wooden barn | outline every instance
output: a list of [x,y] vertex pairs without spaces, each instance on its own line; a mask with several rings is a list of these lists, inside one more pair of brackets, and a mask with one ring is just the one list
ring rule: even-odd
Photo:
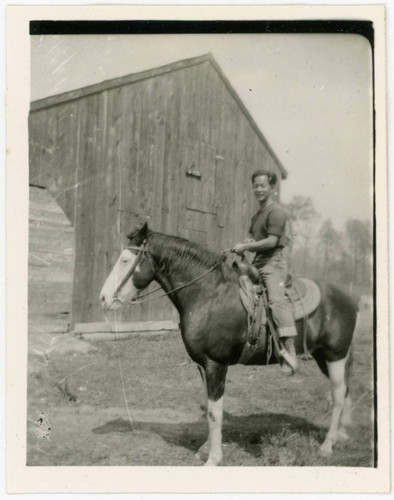
[[[138,222],[147,220],[153,230],[185,237],[219,251],[245,239],[251,214],[256,208],[250,187],[250,173],[262,166],[268,166],[283,179],[287,173],[212,55],[204,55],[140,73],[130,75],[32,102],[29,120],[30,164],[30,189],[44,188],[64,214],[73,232],[73,268],[69,265],[70,281],[69,307],[72,324],[101,322],[105,319],[98,300],[99,292],[125,241],[125,235]],[[169,320],[177,321],[176,312],[166,297],[159,301],[134,307],[123,312],[120,319],[127,322]],[[42,238],[42,244],[55,249],[62,244],[58,233]],[[35,243],[41,239],[34,235]]]

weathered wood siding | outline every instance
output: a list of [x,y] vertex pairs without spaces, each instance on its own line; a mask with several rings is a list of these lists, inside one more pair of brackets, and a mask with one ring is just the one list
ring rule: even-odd
[[69,323],[72,303],[73,261],[74,231],[72,225],[51,195],[47,190],[34,187],[30,187],[29,192],[29,254],[28,271],[29,285],[28,289],[29,323],[50,324]]
[[[98,302],[99,291],[125,240],[125,236],[135,223],[148,218],[151,229],[189,238],[219,251],[246,237],[250,217],[256,207],[250,188],[250,173],[265,164],[280,174],[277,158],[258,134],[253,123],[212,60],[208,57],[190,65],[182,66],[113,87],[109,85],[77,98],[71,92],[69,101],[66,96],[45,106],[33,106],[30,116],[30,167],[31,181],[43,185],[56,194],[59,203],[74,225],[76,254],[73,296],[73,322],[101,321],[104,317]],[[176,319],[176,313],[167,298],[120,313],[120,320]]]

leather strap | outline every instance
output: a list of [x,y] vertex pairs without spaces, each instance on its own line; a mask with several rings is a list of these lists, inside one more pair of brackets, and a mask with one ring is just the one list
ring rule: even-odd
[[114,293],[114,298],[116,299],[117,298],[119,293],[133,274],[136,268],[141,260],[142,256],[145,251],[146,240],[144,240],[143,244],[139,247],[127,247],[127,249],[134,249],[138,248],[138,252],[135,260],[130,269],[126,274],[121,282],[116,289]]
[[255,345],[259,337],[260,330],[261,326],[261,321],[265,305],[265,301],[262,293],[258,293],[256,297],[257,297],[257,302],[254,309],[253,315],[253,319],[249,329],[248,341],[250,345]]

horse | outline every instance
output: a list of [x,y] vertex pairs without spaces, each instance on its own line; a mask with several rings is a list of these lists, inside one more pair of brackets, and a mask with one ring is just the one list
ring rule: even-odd
[[[197,365],[206,388],[207,402],[208,440],[198,451],[208,450],[207,466],[219,465],[222,460],[222,434],[223,398],[228,367],[242,361],[241,356],[247,340],[248,321],[246,312],[240,300],[238,274],[218,254],[185,239],[152,231],[146,224],[128,234],[129,245],[124,248],[103,286],[99,299],[104,310],[115,310],[136,300],[140,292],[155,280],[171,300],[179,313],[181,335],[189,356]],[[323,373],[329,379],[332,399],[332,415],[330,425],[319,453],[324,456],[331,456],[334,443],[348,439],[346,428],[350,423],[351,400],[349,394],[349,375],[351,363],[351,344],[357,321],[358,309],[356,300],[331,283],[318,283],[322,298],[316,310],[308,316],[306,338],[302,338],[303,321],[296,321],[297,332],[296,345],[297,353],[301,353],[306,340],[307,347]]]

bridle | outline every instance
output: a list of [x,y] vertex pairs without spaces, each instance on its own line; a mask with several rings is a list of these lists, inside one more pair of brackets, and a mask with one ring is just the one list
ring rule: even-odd
[[[141,261],[144,255],[150,254],[146,247],[146,241],[145,239],[140,247],[134,246],[128,246],[123,249],[130,250],[137,250],[137,255],[135,260],[130,269],[126,274],[116,289],[113,296],[114,300],[119,300],[118,295],[127,282],[133,275],[138,265]],[[224,251],[217,261],[208,269],[190,281],[179,286],[167,292],[152,300],[156,300],[189,286],[193,283],[205,277],[215,270],[226,257],[226,251]],[[161,287],[158,288],[139,297],[139,298],[143,298],[160,290]],[[129,305],[135,305],[146,302],[148,300],[139,300],[137,301],[133,300]]]
[[115,300],[118,300],[118,295],[127,282],[132,276],[134,274],[135,270],[142,259],[143,255],[147,252],[146,247],[146,241],[145,239],[140,247],[130,246],[125,247],[125,249],[130,250],[137,250],[138,252],[136,258],[131,267],[124,277],[121,282],[116,289],[113,296]]

